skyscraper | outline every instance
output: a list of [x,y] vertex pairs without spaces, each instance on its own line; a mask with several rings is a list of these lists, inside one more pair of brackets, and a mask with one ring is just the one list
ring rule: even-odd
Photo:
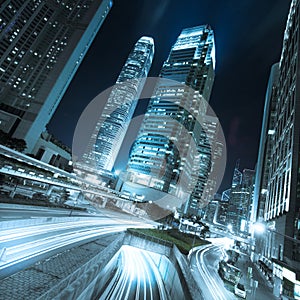
[[248,227],[250,219],[252,200],[253,196],[254,184],[254,179],[255,171],[247,169],[245,169],[241,173],[238,168],[239,165],[237,164],[234,170],[232,185],[230,191],[230,195],[228,208],[227,213],[227,218],[226,220],[228,224],[233,231],[238,234],[242,233],[246,238],[248,235]]
[[277,92],[278,94],[278,86],[279,66],[278,62],[272,66],[267,89],[265,100],[264,112],[262,125],[258,158],[256,166],[255,188],[254,191],[254,201],[252,209],[251,218],[251,222],[262,221],[264,218],[264,212],[267,193],[268,187],[268,177],[270,172],[270,168],[272,159],[271,151],[273,146],[276,111],[275,111]]
[[95,145],[95,149],[94,152],[97,166],[102,169],[111,171],[113,167],[135,109],[147,76],[151,66],[154,54],[154,42],[152,38],[143,36],[138,40],[125,63],[103,111],[98,124],[101,124]]
[[221,127],[217,117],[214,116],[202,115],[202,127],[205,133],[202,143],[198,149],[200,155],[200,159],[201,168],[199,168],[199,172],[195,172],[194,175],[196,184],[189,199],[184,206],[184,214],[197,214],[202,217],[204,216],[206,208],[204,208],[208,202],[212,200],[214,196],[218,182],[219,173],[221,173],[221,169],[219,163],[223,154],[225,157],[225,144],[220,137],[221,131]]
[[137,41],[129,55],[123,67],[115,85],[113,86],[104,108],[97,122],[85,151],[81,163],[81,168],[85,165],[90,171],[96,173],[109,174],[112,170],[119,151],[135,109],[153,60],[154,52],[154,42],[152,38],[144,36]]
[[236,186],[241,184],[242,180],[242,173],[239,169],[239,165],[240,161],[238,160],[236,163],[236,165],[234,171],[232,180],[232,184],[231,187],[234,188]]
[[138,190],[138,186],[146,186],[158,191],[180,197],[189,197],[197,184],[201,176],[207,179],[211,164],[211,153],[209,137],[205,131],[203,119],[199,122],[200,116],[206,116],[207,102],[210,96],[214,79],[215,59],[215,48],[213,31],[208,25],[204,25],[182,30],[161,70],[160,75],[164,80],[158,81],[151,99],[137,138],[132,148],[127,168],[126,184],[123,186],[123,190]]
[[[264,157],[264,171],[259,173],[262,189],[267,188],[258,192],[265,192],[265,196],[258,198],[263,209],[263,217],[267,228],[265,246],[262,255],[262,259],[273,265],[274,283],[274,292],[278,297],[280,292],[289,297],[296,299],[300,297],[300,280],[299,276],[300,264],[300,158],[299,138],[300,134],[300,62],[299,33],[300,19],[299,15],[300,5],[300,0],[292,0],[285,32],[281,57],[279,64],[278,79],[274,80],[274,93],[271,98],[266,104],[268,111],[267,115],[271,116],[268,121],[267,129],[263,128],[262,136],[267,134],[270,142],[264,150],[261,144],[259,155]],[[265,185],[263,177],[267,177],[267,185]],[[262,138],[261,143],[265,142]]]
[[24,139],[27,144],[27,152],[31,152],[45,127],[54,113],[68,86],[109,11],[112,6],[112,1],[108,0],[99,1],[91,0],[37,1],[29,0],[21,1],[15,0],[2,2],[0,10],[0,129],[16,138]]

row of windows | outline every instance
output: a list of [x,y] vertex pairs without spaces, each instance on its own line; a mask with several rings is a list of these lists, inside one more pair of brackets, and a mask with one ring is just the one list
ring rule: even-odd
[[[293,124],[295,121],[295,109],[296,99],[295,84],[297,76],[297,66],[299,59],[297,56],[299,35],[298,26],[298,8],[296,12],[289,20],[288,28],[286,31],[286,37],[284,44],[280,65],[279,83],[278,87],[277,101],[275,110],[275,115],[273,115],[275,127],[275,134],[269,137],[272,144],[272,150],[269,155],[269,167],[270,173],[268,179],[268,193],[265,206],[265,219],[272,219],[289,210],[290,193],[291,185],[291,164],[292,150],[294,146],[293,136],[294,134],[294,128]],[[268,166],[266,161],[266,168]]]
[[[288,165],[283,167],[285,168],[279,171],[278,171],[276,175],[270,180],[268,188],[269,192],[268,199],[266,205],[266,212],[265,217],[267,220],[278,216],[286,211],[288,211],[290,198],[291,171]],[[291,160],[291,155],[288,159]]]

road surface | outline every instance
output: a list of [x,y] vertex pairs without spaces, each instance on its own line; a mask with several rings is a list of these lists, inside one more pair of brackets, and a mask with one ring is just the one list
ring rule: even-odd
[[222,247],[217,245],[211,244],[212,245],[207,245],[195,250],[190,257],[191,268],[195,279],[202,291],[205,299],[209,300],[213,299],[224,300],[238,299],[234,294],[227,290],[223,282],[218,273],[218,264],[223,251]]
[[117,268],[113,271],[109,282],[98,297],[101,300],[107,300],[111,299],[118,300],[138,300],[136,299],[145,300],[166,300],[170,299],[167,293],[161,276],[156,266],[151,257],[151,256],[156,254],[136,248],[128,246],[122,246],[118,259]]
[[[99,236],[113,233],[123,231],[130,227],[152,227],[152,225],[147,224],[143,221],[136,218],[132,218],[115,213],[110,215],[106,212],[105,214],[94,217],[82,217],[76,216],[68,217],[64,214],[60,215],[58,210],[49,214],[46,210],[39,210],[36,214],[48,215],[44,217],[29,219],[15,219],[8,222],[0,222],[0,255],[2,252],[0,263],[0,279],[5,277],[25,268],[35,262],[60,252],[65,249],[84,243],[92,239],[100,238]],[[33,214],[32,208],[27,210],[18,211],[19,214]],[[58,213],[61,217],[56,217]]]

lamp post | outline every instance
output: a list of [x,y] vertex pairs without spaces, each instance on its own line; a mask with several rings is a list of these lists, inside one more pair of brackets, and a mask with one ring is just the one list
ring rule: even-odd
[[[298,245],[299,248],[300,240],[297,239],[283,233],[277,231],[273,228],[270,228],[265,225],[267,224],[259,223],[254,223],[253,226],[253,233],[255,232],[261,235],[267,232],[271,234],[269,238],[265,238],[265,242],[269,245],[266,247],[265,245],[264,248],[269,252],[268,257],[274,257],[274,255],[279,259],[277,260],[282,260],[282,243],[286,245],[288,240],[291,243],[288,247],[292,245]],[[274,240],[275,234],[282,238],[280,242],[280,240]],[[277,254],[275,253],[277,251]],[[271,255],[270,253],[271,250]]]
[[267,231],[272,233],[277,234],[289,240],[298,244],[300,244],[300,240],[294,238],[285,234],[279,232],[273,229],[267,227],[265,224],[261,223],[254,223],[253,226],[255,232],[262,234],[266,232]]
[[[273,249],[279,253],[275,254],[279,261],[282,261],[282,242],[284,245],[284,247],[287,247],[286,251],[291,251],[290,247],[294,247],[296,244],[299,248],[300,240],[293,237],[277,231],[276,232],[275,228],[270,228],[265,225],[267,224],[259,223],[254,223],[254,232],[262,234],[268,232],[271,234],[267,240],[268,245],[267,249],[272,251],[271,256],[269,252],[268,257],[275,255]],[[273,292],[275,296],[279,297],[282,292],[283,282],[283,277],[286,277],[286,275],[283,275],[285,269],[286,274],[293,274],[292,265],[290,267],[286,262],[283,268],[279,262],[275,261],[273,265]],[[275,234],[281,237],[280,241],[274,240]],[[272,235],[274,232],[274,236]]]

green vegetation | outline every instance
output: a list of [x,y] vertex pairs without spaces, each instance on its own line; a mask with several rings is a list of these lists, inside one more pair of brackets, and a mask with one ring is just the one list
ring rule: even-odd
[[128,229],[129,232],[133,234],[144,235],[146,239],[147,237],[156,238],[162,241],[163,242],[169,242],[176,245],[177,247],[182,253],[187,255],[192,248],[195,247],[211,243],[209,242],[201,239],[197,236],[180,232],[176,229],[161,230],[157,229]]
[[11,137],[10,135],[1,130],[0,131],[0,144],[1,144],[12,149],[17,151],[22,152],[27,148],[26,143],[23,139],[19,139]]

